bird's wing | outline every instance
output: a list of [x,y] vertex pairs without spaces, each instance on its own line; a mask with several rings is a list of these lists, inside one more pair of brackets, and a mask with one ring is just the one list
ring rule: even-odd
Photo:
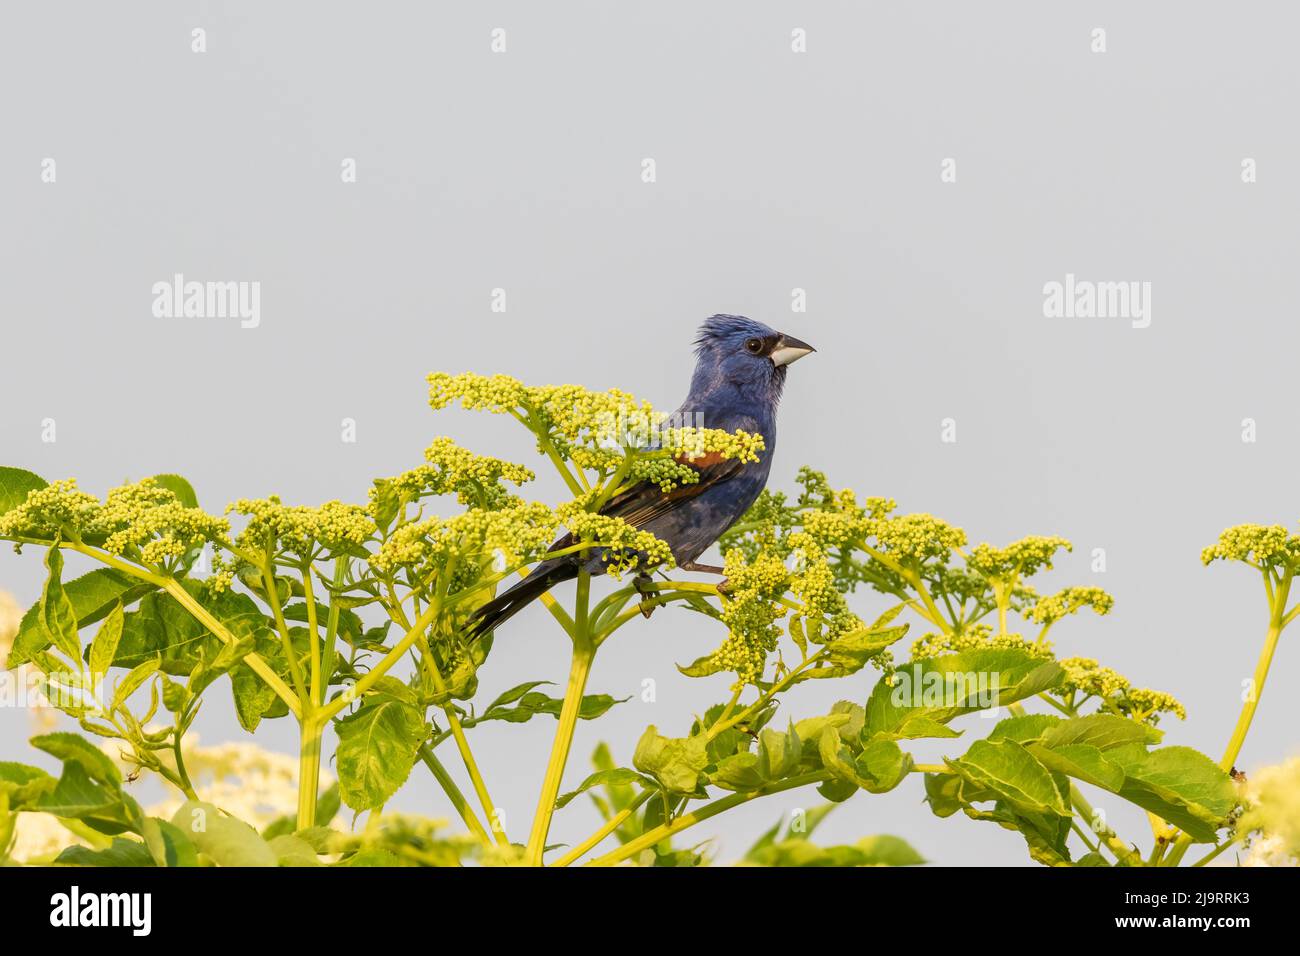
[[736,476],[745,468],[739,459],[725,458],[715,452],[693,458],[685,455],[676,456],[676,461],[693,469],[700,475],[697,482],[681,485],[666,493],[652,482],[643,481],[616,496],[601,510],[602,514],[617,517],[636,527],[640,527],[709,489]]
[[[701,494],[706,490],[734,477],[745,468],[741,460],[723,458],[721,454],[714,452],[692,458],[684,454],[676,456],[675,460],[694,469],[700,475],[697,482],[680,485],[671,491],[665,492],[654,482],[642,481],[611,499],[601,510],[601,514],[619,518],[638,528]],[[552,552],[575,544],[572,534],[568,532],[551,546]]]

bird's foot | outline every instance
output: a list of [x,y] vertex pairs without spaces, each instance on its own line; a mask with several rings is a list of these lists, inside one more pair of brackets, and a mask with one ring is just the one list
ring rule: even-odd
[[634,577],[632,583],[634,588],[641,594],[643,599],[638,606],[644,618],[649,619],[656,607],[649,599],[657,593],[653,587],[653,579],[649,574],[641,573]]

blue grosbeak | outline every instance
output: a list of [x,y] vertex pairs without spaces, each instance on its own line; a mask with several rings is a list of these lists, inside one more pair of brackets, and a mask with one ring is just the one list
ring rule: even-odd
[[[767,482],[776,435],[776,414],[789,364],[815,350],[809,345],[743,316],[715,315],[703,322],[696,340],[697,362],[688,396],[672,418],[678,422],[710,428],[761,434],[766,446],[758,461],[747,463],[714,455],[678,459],[699,471],[699,481],[665,492],[652,482],[643,482],[612,498],[601,511],[653,534],[668,544],[680,569],[721,573],[720,568],[695,564],[698,557],[749,509]],[[542,562],[524,579],[479,608],[467,624],[471,636],[488,633],[558,583],[575,578],[584,562],[592,575],[605,572],[599,552],[585,558],[576,553]],[[553,550],[573,544],[567,536],[554,544]]]

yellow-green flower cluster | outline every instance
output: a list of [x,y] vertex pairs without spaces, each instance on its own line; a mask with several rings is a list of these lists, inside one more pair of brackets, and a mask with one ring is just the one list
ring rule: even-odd
[[240,499],[229,506],[227,511],[248,516],[250,520],[235,542],[238,547],[260,552],[265,549],[291,554],[304,559],[313,559],[321,553],[331,554],[358,550],[374,533],[377,528],[363,507],[332,500],[319,507],[286,506],[277,495],[262,499]]
[[928,633],[911,644],[911,654],[913,659],[929,658],[948,653],[954,653],[968,650],[993,649],[1010,649],[1023,651],[1035,657],[1049,660],[1053,656],[1050,642],[1037,643],[1026,639],[1017,633],[995,633],[990,625],[983,623],[976,623],[967,626],[959,633]]
[[517,486],[534,479],[534,473],[524,466],[494,457],[478,455],[458,445],[450,438],[438,437],[425,451],[426,464],[391,478],[378,480],[370,492],[372,514],[380,506],[379,497],[391,494],[406,502],[414,502],[424,497],[455,493],[458,503],[468,506],[500,507],[510,502],[512,497],[502,483],[508,482]]
[[86,525],[94,519],[101,507],[98,497],[77,489],[76,478],[52,482],[44,488],[30,491],[24,503],[0,516],[0,535],[51,538],[56,536],[79,537]]
[[208,541],[226,539],[230,524],[224,519],[209,515],[197,508],[185,507],[173,492],[150,478],[110,490],[104,504],[87,530],[107,535],[103,548],[113,554],[137,556],[146,564],[158,565],[169,559],[181,558]]
[[445,566],[452,557],[479,557],[500,551],[513,561],[525,561],[543,552],[552,539],[557,520],[556,514],[543,504],[521,502],[512,507],[494,511],[475,509],[448,518],[432,517],[401,526],[386,539],[370,560],[370,565],[385,575],[403,567],[416,569],[423,578],[430,572]]
[[1100,587],[1068,587],[1053,595],[1040,598],[1026,613],[1029,619],[1040,624],[1051,624],[1086,607],[1101,615],[1107,614],[1113,608],[1113,598]]
[[722,619],[729,629],[728,637],[708,659],[712,671],[726,670],[735,673],[740,685],[755,683],[762,677],[768,656],[775,648],[782,631],[775,622],[786,614],[786,609],[777,601],[790,585],[791,574],[779,558],[771,554],[761,555],[752,563],[739,551],[734,549],[726,555],[725,568],[729,597],[722,611]]
[[743,463],[758,462],[760,452],[765,451],[765,443],[762,435],[746,432],[738,429],[731,432],[714,428],[681,427],[663,429],[659,434],[661,446],[677,454],[685,454],[688,459],[716,453],[727,459],[739,460]]
[[874,536],[882,550],[899,561],[920,563],[932,558],[946,562],[953,549],[963,546],[966,542],[965,532],[932,515],[924,513],[914,513],[875,521],[872,529]]
[[1290,858],[1289,865],[1295,865],[1300,858],[1300,757],[1293,757],[1282,764],[1263,768],[1250,774],[1245,797],[1246,809],[1237,828],[1240,833],[1261,833],[1272,842],[1273,857]]
[[1259,567],[1293,567],[1300,558],[1300,537],[1289,534],[1285,527],[1277,525],[1242,524],[1225,529],[1220,535],[1216,543],[1203,549],[1201,556],[1202,563],[1207,565],[1216,560],[1230,560],[1239,561]]
[[210,540],[223,540],[230,529],[226,520],[184,505],[173,492],[151,478],[110,490],[103,504],[94,496],[77,489],[75,479],[67,479],[30,492],[25,503],[0,518],[0,535],[52,538],[58,536],[79,540],[87,537],[102,538],[106,552],[131,557],[151,565],[160,565],[169,560],[183,557]]
[[584,510],[585,501],[579,500],[560,507],[557,512],[560,521],[574,537],[576,542],[591,542],[593,546],[601,548],[601,559],[605,564],[607,572],[617,579],[625,572],[661,565],[672,566],[674,562],[672,551],[668,544],[647,531],[639,530],[621,519]]
[[1019,576],[1031,576],[1044,568],[1051,569],[1054,556],[1060,550],[1072,551],[1072,545],[1068,540],[1055,536],[1041,536],[1033,535],[1013,542],[1004,548],[997,548],[986,543],[979,544],[971,552],[967,560],[968,567],[989,578],[1009,580]]
[[628,393],[615,389],[598,393],[576,385],[528,386],[506,375],[483,376],[471,373],[457,375],[434,373],[428,376],[430,406],[437,410],[456,403],[469,410],[484,410],[496,414],[511,414],[523,420],[540,435],[546,435],[561,454],[567,456],[572,446],[618,443],[617,437],[631,423],[663,419],[648,403],[641,403]]
[[1129,680],[1112,669],[1100,666],[1094,659],[1075,657],[1059,661],[1066,674],[1064,683],[1051,693],[1065,698],[1077,693],[1086,697],[1098,697],[1104,709],[1143,722],[1158,723],[1160,713],[1173,713],[1180,719],[1185,719],[1185,708],[1177,699],[1166,693],[1132,686]]

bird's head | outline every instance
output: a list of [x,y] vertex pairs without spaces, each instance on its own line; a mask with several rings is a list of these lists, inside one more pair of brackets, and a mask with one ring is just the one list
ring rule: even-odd
[[779,399],[789,365],[815,350],[805,342],[774,330],[762,323],[743,316],[718,314],[708,318],[701,326],[695,343],[698,360],[692,390],[714,388],[727,385],[733,386],[752,398],[767,398],[774,402]]

